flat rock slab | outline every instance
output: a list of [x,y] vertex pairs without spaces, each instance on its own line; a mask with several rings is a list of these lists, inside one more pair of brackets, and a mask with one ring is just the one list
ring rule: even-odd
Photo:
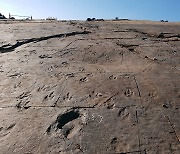
[[180,82],[180,23],[165,23],[145,21],[93,21],[89,22],[79,21],[55,21],[51,22],[45,21],[1,21],[0,26],[1,31],[0,38],[0,118],[0,150],[2,154],[23,153],[50,153],[54,154],[59,153],[85,153],[89,154],[94,153],[119,153],[123,154],[128,153],[136,154],[157,153],[177,154],[180,153],[180,122],[179,118]]

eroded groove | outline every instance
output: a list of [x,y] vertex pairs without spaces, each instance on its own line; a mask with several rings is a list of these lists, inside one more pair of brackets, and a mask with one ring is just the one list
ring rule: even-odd
[[133,151],[125,152],[121,152],[118,154],[133,154],[137,153],[142,154],[147,154],[146,149],[144,150]]
[[[37,106],[33,105],[28,105],[21,107],[25,109],[34,108],[62,108],[60,109],[64,108],[79,109],[92,109],[96,107],[93,106],[69,106],[71,105],[67,106],[55,106],[51,105],[53,106],[48,105],[50,106],[42,105],[35,105]],[[16,108],[18,107],[16,106],[3,106],[1,107],[0,108],[1,109]]]
[[167,119],[171,126],[171,128],[172,128],[175,135],[179,143],[180,143],[180,140],[175,129],[173,124],[168,116],[166,116]]
[[[85,40],[83,39],[77,39],[73,41],[72,41],[68,44],[62,49],[61,50],[54,53],[51,55],[54,55],[58,53],[69,49],[67,49],[71,44],[76,43],[74,42],[81,40]],[[61,56],[65,54],[64,52],[62,55],[59,56]],[[75,49],[77,48],[72,48]]]
[[121,66],[123,64],[124,56],[124,52],[122,52],[121,55],[122,59],[121,57]]
[[128,28],[129,32],[133,32],[138,33],[142,35],[144,35],[150,37],[154,37],[154,35],[143,32],[136,29],[129,29]]
[[[143,151],[141,149],[141,141],[140,134],[140,130],[139,126],[136,127],[138,127],[137,135],[138,139],[138,143],[139,151]],[[139,122],[138,118],[139,120],[138,115],[137,106],[135,112],[135,113],[136,120],[137,126]]]
[[180,34],[166,33],[161,33],[156,37],[159,38],[163,38],[161,39],[168,38],[176,38],[174,37],[179,38],[180,38]]
[[132,47],[138,47],[140,45],[136,44],[132,45],[134,44],[121,44],[117,43],[117,45],[121,46],[123,48],[128,48],[128,49]]
[[64,92],[65,89],[67,84],[67,81],[65,81],[62,89],[58,97],[54,103],[53,105],[54,107],[57,106],[58,102],[62,97],[61,97],[63,92]]
[[66,33],[54,35],[44,37],[34,38],[24,40],[20,41],[17,41],[16,44],[12,45],[10,44],[4,45],[0,47],[0,53],[4,53],[11,52],[18,47],[19,47],[25,44],[32,43],[36,43],[42,41],[43,41],[54,38],[60,38],[65,36],[68,37],[78,35],[84,34],[88,34],[92,32],[86,31],[82,31],[84,32],[76,32]]
[[113,37],[115,38],[111,37],[107,37],[102,39],[108,40],[111,39],[109,40],[114,40],[118,39],[119,40],[124,39],[122,40],[127,39],[136,39],[137,37],[128,38],[118,37],[120,38]]
[[[114,97],[120,93],[119,92],[115,93],[114,95],[112,95],[108,98],[101,104],[99,105],[106,104],[108,102]],[[97,103],[93,106],[91,107],[95,107],[100,104]]]
[[139,87],[135,76],[134,75],[134,80],[138,91],[139,97],[141,97],[141,93]]

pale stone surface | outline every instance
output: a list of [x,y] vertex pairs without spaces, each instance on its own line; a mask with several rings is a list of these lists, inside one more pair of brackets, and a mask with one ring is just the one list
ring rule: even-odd
[[179,118],[180,82],[180,23],[165,23],[145,21],[94,21],[90,22],[76,21],[68,21],[64,22],[58,21],[49,22],[45,21],[30,21],[26,22],[14,21],[1,21],[0,26],[1,31],[0,38],[0,87],[1,91],[0,96],[0,153],[5,154],[20,153],[25,154],[50,153],[54,154],[59,153],[85,153],[89,154],[96,153],[103,154],[115,153],[150,154],[157,153],[178,154],[180,151],[180,122]]

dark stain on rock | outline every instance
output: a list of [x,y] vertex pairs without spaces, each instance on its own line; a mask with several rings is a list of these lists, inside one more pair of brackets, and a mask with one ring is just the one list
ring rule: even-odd
[[70,110],[72,111],[69,111],[63,114],[59,115],[58,116],[55,122],[50,125],[47,129],[46,132],[49,133],[53,130],[57,131],[58,129],[62,129],[63,127],[64,126],[68,123],[80,117],[80,115],[79,111],[75,110]]

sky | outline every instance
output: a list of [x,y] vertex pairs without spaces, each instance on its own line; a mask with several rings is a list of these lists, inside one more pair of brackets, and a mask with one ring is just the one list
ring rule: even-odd
[[4,14],[7,18],[9,15],[7,14],[26,16],[31,16],[35,19],[45,19],[48,17],[54,17],[60,20],[86,20],[88,17],[93,18],[113,19],[117,17],[124,19],[139,20],[155,20],[153,21],[165,20],[172,21],[170,22],[180,21],[180,0],[0,0],[0,13]]

